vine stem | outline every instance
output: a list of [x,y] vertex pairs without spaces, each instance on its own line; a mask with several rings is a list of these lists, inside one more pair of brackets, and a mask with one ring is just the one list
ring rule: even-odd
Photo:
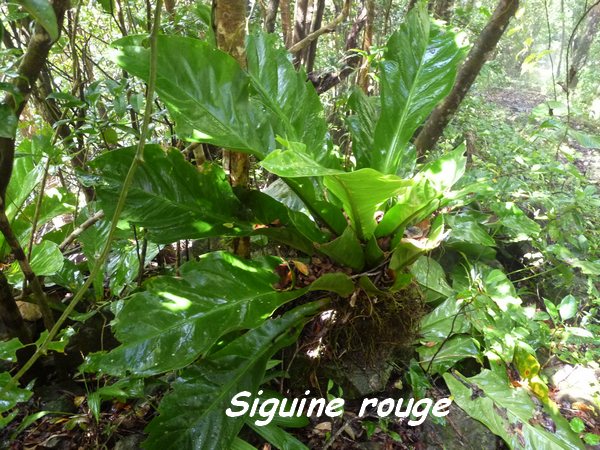
[[31,357],[13,377],[12,380],[15,385],[18,381],[47,350],[49,344],[59,332],[61,327],[79,302],[83,298],[93,281],[102,269],[111,249],[111,245],[121,213],[124,207],[128,191],[132,183],[137,167],[144,162],[144,149],[152,112],[152,101],[155,89],[157,65],[157,39],[160,26],[160,16],[162,5],[162,0],[157,0],[153,27],[150,37],[150,70],[146,96],[146,102],[142,127],[140,133],[140,137],[134,158],[130,166],[122,187],[114,212],[106,242],[102,252],[93,267],[88,278],[75,295],[53,327],[49,332],[46,338]]

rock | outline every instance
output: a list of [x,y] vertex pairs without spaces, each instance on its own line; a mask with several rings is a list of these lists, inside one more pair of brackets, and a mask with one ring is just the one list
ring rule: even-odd
[[597,364],[591,363],[587,366],[577,365],[573,366],[562,362],[561,363],[550,366],[545,372],[549,379],[551,386],[555,387],[556,393],[555,400],[558,402],[570,402],[568,403],[581,402],[597,407],[600,402],[600,369]]
[[460,408],[453,404],[450,406],[450,412],[446,418],[446,425],[435,424],[432,420],[430,415],[422,426],[423,435],[421,439],[425,445],[423,448],[429,450],[437,450],[441,449],[450,450],[482,450],[480,449],[492,450],[498,448],[503,448],[503,441],[482,424],[469,416]]

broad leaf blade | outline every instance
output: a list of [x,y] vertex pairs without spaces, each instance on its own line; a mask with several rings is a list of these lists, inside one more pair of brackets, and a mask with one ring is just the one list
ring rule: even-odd
[[181,278],[165,276],[153,278],[147,283],[145,292],[135,294],[124,302],[117,314],[114,329],[116,337],[122,344],[110,352],[93,355],[84,366],[85,370],[121,375],[127,372],[145,376],[184,367],[209,350],[221,336],[235,330],[252,328],[257,326],[279,306],[303,294],[305,290],[279,292],[271,286],[279,281],[273,270],[281,261],[276,258],[254,261],[248,261],[223,252],[205,254],[198,262],[191,262],[181,266]]
[[23,6],[28,13],[47,31],[53,41],[58,39],[59,32],[55,13],[51,3],[47,0],[16,0],[17,3]]
[[[240,217],[243,207],[234,194],[222,169],[215,165],[207,164],[199,171],[185,160],[179,151],[173,149],[166,152],[156,145],[147,145],[145,152],[144,163],[138,168],[133,184],[129,190],[125,207],[121,218],[148,230],[148,238],[157,243],[169,243],[182,239],[192,239],[205,237],[247,234],[252,232],[251,223]],[[103,154],[92,162],[91,166],[99,172],[100,176],[96,181],[96,188],[100,202],[108,216],[114,208],[129,166],[134,157],[135,149],[130,147]]]
[[244,416],[234,418],[226,416],[226,411],[233,396],[242,391],[249,391],[254,395],[263,379],[269,358],[279,349],[293,342],[306,321],[323,306],[323,302],[315,302],[292,310],[279,319],[269,320],[259,327],[248,332],[202,362],[185,370],[175,383],[173,391],[164,397],[159,408],[160,415],[151,422],[145,430],[150,435],[144,446],[148,450],[171,448],[192,448],[200,450],[215,450],[228,449],[244,423]]
[[[275,145],[274,136],[265,117],[258,108],[251,104],[249,96],[249,78],[232,57],[216,49],[208,43],[192,38],[172,36],[158,36],[156,92],[167,105],[177,125],[177,131],[183,138],[252,153],[261,158]],[[112,43],[118,49],[113,58],[115,62],[132,74],[147,81],[149,73],[149,48],[146,36],[129,36]]]
[[370,166],[384,173],[407,175],[412,172],[415,162],[415,152],[407,147],[414,133],[435,107],[448,93],[453,85],[457,68],[464,54],[464,50],[457,45],[455,34],[431,24],[425,7],[422,3],[412,9],[398,31],[392,35],[387,44],[387,50],[380,68],[381,90],[381,115],[375,130],[374,149]]
[[[444,374],[444,378],[457,404],[468,414],[488,427],[491,431],[499,436],[513,449],[584,449],[581,440],[570,430],[567,421],[558,415],[551,414],[540,406],[532,401],[526,389],[522,387],[512,388],[509,383],[494,372],[485,369],[479,374],[468,379],[459,374],[453,375],[449,373]],[[556,431],[552,432],[542,428],[541,424],[549,421],[556,425]]]

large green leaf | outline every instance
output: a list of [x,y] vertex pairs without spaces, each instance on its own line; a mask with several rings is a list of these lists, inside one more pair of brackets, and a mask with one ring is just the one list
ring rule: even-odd
[[472,417],[485,425],[494,433],[499,436],[513,449],[584,449],[581,440],[569,428],[568,422],[557,414],[553,413],[533,402],[527,390],[522,387],[513,388],[507,380],[500,377],[497,373],[484,369],[477,376],[466,378],[460,374],[444,373],[444,378],[457,404]]
[[352,149],[356,162],[356,168],[363,168],[369,167],[370,159],[370,152],[372,152],[374,135],[373,135],[378,117],[378,112],[374,104],[376,97],[368,96],[359,88],[354,88],[348,100],[348,105],[354,114],[346,118],[346,122],[349,130],[352,136]]
[[[232,57],[207,43],[193,38],[173,36],[158,36],[156,92],[167,105],[176,123],[178,134],[185,138],[252,153],[262,158],[275,144],[273,132],[265,114],[250,101],[249,78]],[[149,44],[146,36],[129,36],[113,43],[117,50],[113,58],[122,67],[129,72],[147,81],[149,73]]]
[[[128,192],[126,204],[121,217],[136,225],[144,227],[148,230],[148,239],[158,243],[169,243],[182,239],[190,239],[214,236],[249,234],[253,229],[248,221],[240,217],[243,209],[241,204],[233,193],[222,169],[218,165],[207,164],[199,171],[185,160],[179,151],[173,149],[165,152],[162,148],[156,145],[148,145],[145,151],[144,162],[138,169],[132,185]],[[99,172],[100,176],[96,181],[96,188],[99,200],[107,215],[113,210],[121,190],[122,184],[135,153],[135,148],[129,147],[106,153],[95,159],[90,165]]]
[[375,130],[374,143],[370,166],[384,173],[406,175],[410,174],[413,169],[415,161],[415,151],[408,148],[409,141],[416,130],[436,106],[449,92],[453,85],[457,68],[465,53],[457,43],[456,35],[431,23],[424,3],[419,3],[410,12],[398,31],[393,34],[388,41],[384,59],[380,66],[381,114]]
[[181,277],[159,276],[148,281],[145,292],[137,293],[125,300],[116,315],[116,321],[113,327],[117,338],[122,344],[108,353],[95,354],[84,366],[85,370],[117,375],[129,372],[139,375],[149,375],[184,367],[209,350],[221,336],[232,331],[256,327],[279,306],[303,294],[306,290],[278,291],[272,287],[279,280],[273,269],[281,262],[278,258],[248,261],[224,252],[204,254],[198,262],[189,262],[180,268]]
[[159,415],[146,427],[149,437],[143,447],[149,450],[171,448],[206,450],[216,450],[229,449],[245,421],[245,417],[227,417],[226,411],[233,396],[242,391],[250,391],[254,396],[263,379],[269,358],[279,349],[292,343],[297,337],[304,323],[323,306],[323,301],[301,306],[287,313],[279,319],[269,320],[257,328],[248,332],[208,358],[185,370],[177,379],[173,385],[173,390],[164,397],[159,407]]
[[324,118],[323,108],[318,95],[313,86],[302,69],[297,71],[291,61],[290,56],[285,48],[277,47],[278,35],[259,33],[249,36],[246,50],[248,70],[252,86],[256,89],[257,99],[264,104],[272,117],[272,122],[275,133],[288,141],[302,142],[313,160],[328,167],[336,167],[340,165],[328,149],[326,140],[327,132],[327,124]]
[[427,300],[432,301],[440,298],[441,297],[451,297],[456,292],[447,284],[446,277],[444,270],[438,262],[428,257],[422,256],[415,261],[410,270],[417,282],[428,290]]
[[[64,262],[63,256],[56,243],[44,240],[39,244],[34,245],[31,253],[30,266],[34,273],[38,276],[49,276],[54,274],[61,270]],[[24,277],[17,262],[14,262],[10,267],[6,273],[8,279],[12,284],[24,281]]]
[[39,24],[43,26],[50,36],[52,40],[58,39],[59,32],[55,13],[51,3],[47,0],[15,0],[18,4],[22,5],[25,9]]

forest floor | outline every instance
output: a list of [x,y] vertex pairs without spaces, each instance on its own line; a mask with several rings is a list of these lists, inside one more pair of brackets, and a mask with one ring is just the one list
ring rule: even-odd
[[[483,95],[487,100],[496,104],[503,108],[510,114],[509,119],[514,121],[527,119],[535,107],[546,101],[552,100],[538,92],[528,89],[514,86],[507,88],[500,88],[490,89]],[[600,149],[591,149],[583,147],[572,138],[567,137],[563,145],[563,149],[568,153],[573,155],[575,159],[574,163],[581,173],[589,179],[594,185],[600,185]],[[576,129],[588,133],[597,135],[599,130],[592,127],[589,123],[584,123],[576,119],[571,119],[571,126]]]

